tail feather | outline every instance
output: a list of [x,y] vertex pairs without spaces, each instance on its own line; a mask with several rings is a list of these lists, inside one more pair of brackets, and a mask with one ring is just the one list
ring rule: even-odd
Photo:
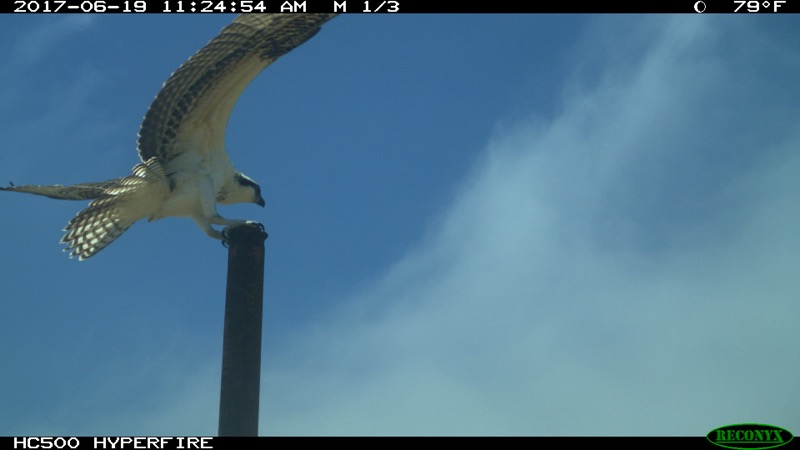
[[80,212],[70,221],[65,229],[66,233],[61,242],[67,244],[65,251],[70,252],[70,256],[83,260],[92,256],[107,246],[128,229],[135,221],[126,218],[120,214],[119,203],[127,194],[138,186],[136,182],[142,180],[145,169],[141,164],[134,167],[134,175],[101,182],[84,183],[66,186],[60,185],[24,185],[18,186],[11,183],[6,187],[0,187],[1,190],[39,195],[57,199],[74,200],[93,200],[86,209]]
[[131,175],[106,181],[77,184],[68,186],[56,185],[45,186],[39,185],[31,185],[17,186],[12,183],[6,187],[0,187],[0,190],[28,193],[59,199],[81,200],[94,199],[87,208],[77,214],[64,229],[66,233],[61,242],[66,244],[71,257],[77,257],[81,260],[89,258],[110,244],[141,218],[152,216],[172,188],[158,159],[154,157],[133,167]]
[[67,244],[65,251],[70,252],[70,257],[78,257],[80,261],[89,258],[107,246],[116,239],[135,223],[135,220],[127,219],[119,214],[116,203],[109,198],[102,198],[93,202],[71,220],[65,229],[66,233],[61,242]]

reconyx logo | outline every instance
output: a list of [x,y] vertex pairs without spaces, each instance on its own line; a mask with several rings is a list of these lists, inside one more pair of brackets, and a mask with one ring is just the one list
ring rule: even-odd
[[788,443],[792,440],[793,436],[789,431],[782,428],[770,425],[749,423],[747,424],[739,424],[729,425],[717,428],[708,433],[707,438],[710,442],[721,447],[736,449],[768,449],[782,446]]

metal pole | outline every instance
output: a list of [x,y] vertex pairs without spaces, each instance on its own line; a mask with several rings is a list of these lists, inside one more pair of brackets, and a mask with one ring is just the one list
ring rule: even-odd
[[245,224],[226,229],[227,244],[229,248],[223,346],[218,436],[258,436],[258,427],[263,299],[264,257],[264,242],[268,235],[259,224]]

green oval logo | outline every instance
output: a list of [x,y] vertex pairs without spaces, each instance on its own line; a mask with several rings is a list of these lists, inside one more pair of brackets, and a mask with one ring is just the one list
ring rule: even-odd
[[733,449],[767,449],[779,447],[788,443],[792,440],[793,436],[789,431],[783,428],[765,424],[746,423],[744,424],[736,424],[719,427],[713,430],[707,434],[707,439],[712,443],[721,447]]

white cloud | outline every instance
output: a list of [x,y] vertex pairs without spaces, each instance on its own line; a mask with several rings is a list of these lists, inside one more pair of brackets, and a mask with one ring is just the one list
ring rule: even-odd
[[[750,129],[730,129],[710,116],[741,101],[733,92],[725,99],[726,73],[741,62],[711,52],[726,26],[674,17],[654,24],[641,59],[605,68],[600,85],[568,96],[562,115],[551,122],[523,122],[496,135],[484,159],[430,236],[381,280],[357,295],[347,310],[302,338],[265,367],[263,433],[293,434],[702,434],[723,423],[751,420],[784,424],[793,417],[786,400],[799,361],[789,317],[796,317],[798,283],[792,275],[800,245],[796,237],[797,159],[791,150],[800,142],[800,135],[768,136],[756,124]],[[751,118],[774,112],[767,101],[740,113]],[[747,148],[752,137],[762,139],[763,148]]]

